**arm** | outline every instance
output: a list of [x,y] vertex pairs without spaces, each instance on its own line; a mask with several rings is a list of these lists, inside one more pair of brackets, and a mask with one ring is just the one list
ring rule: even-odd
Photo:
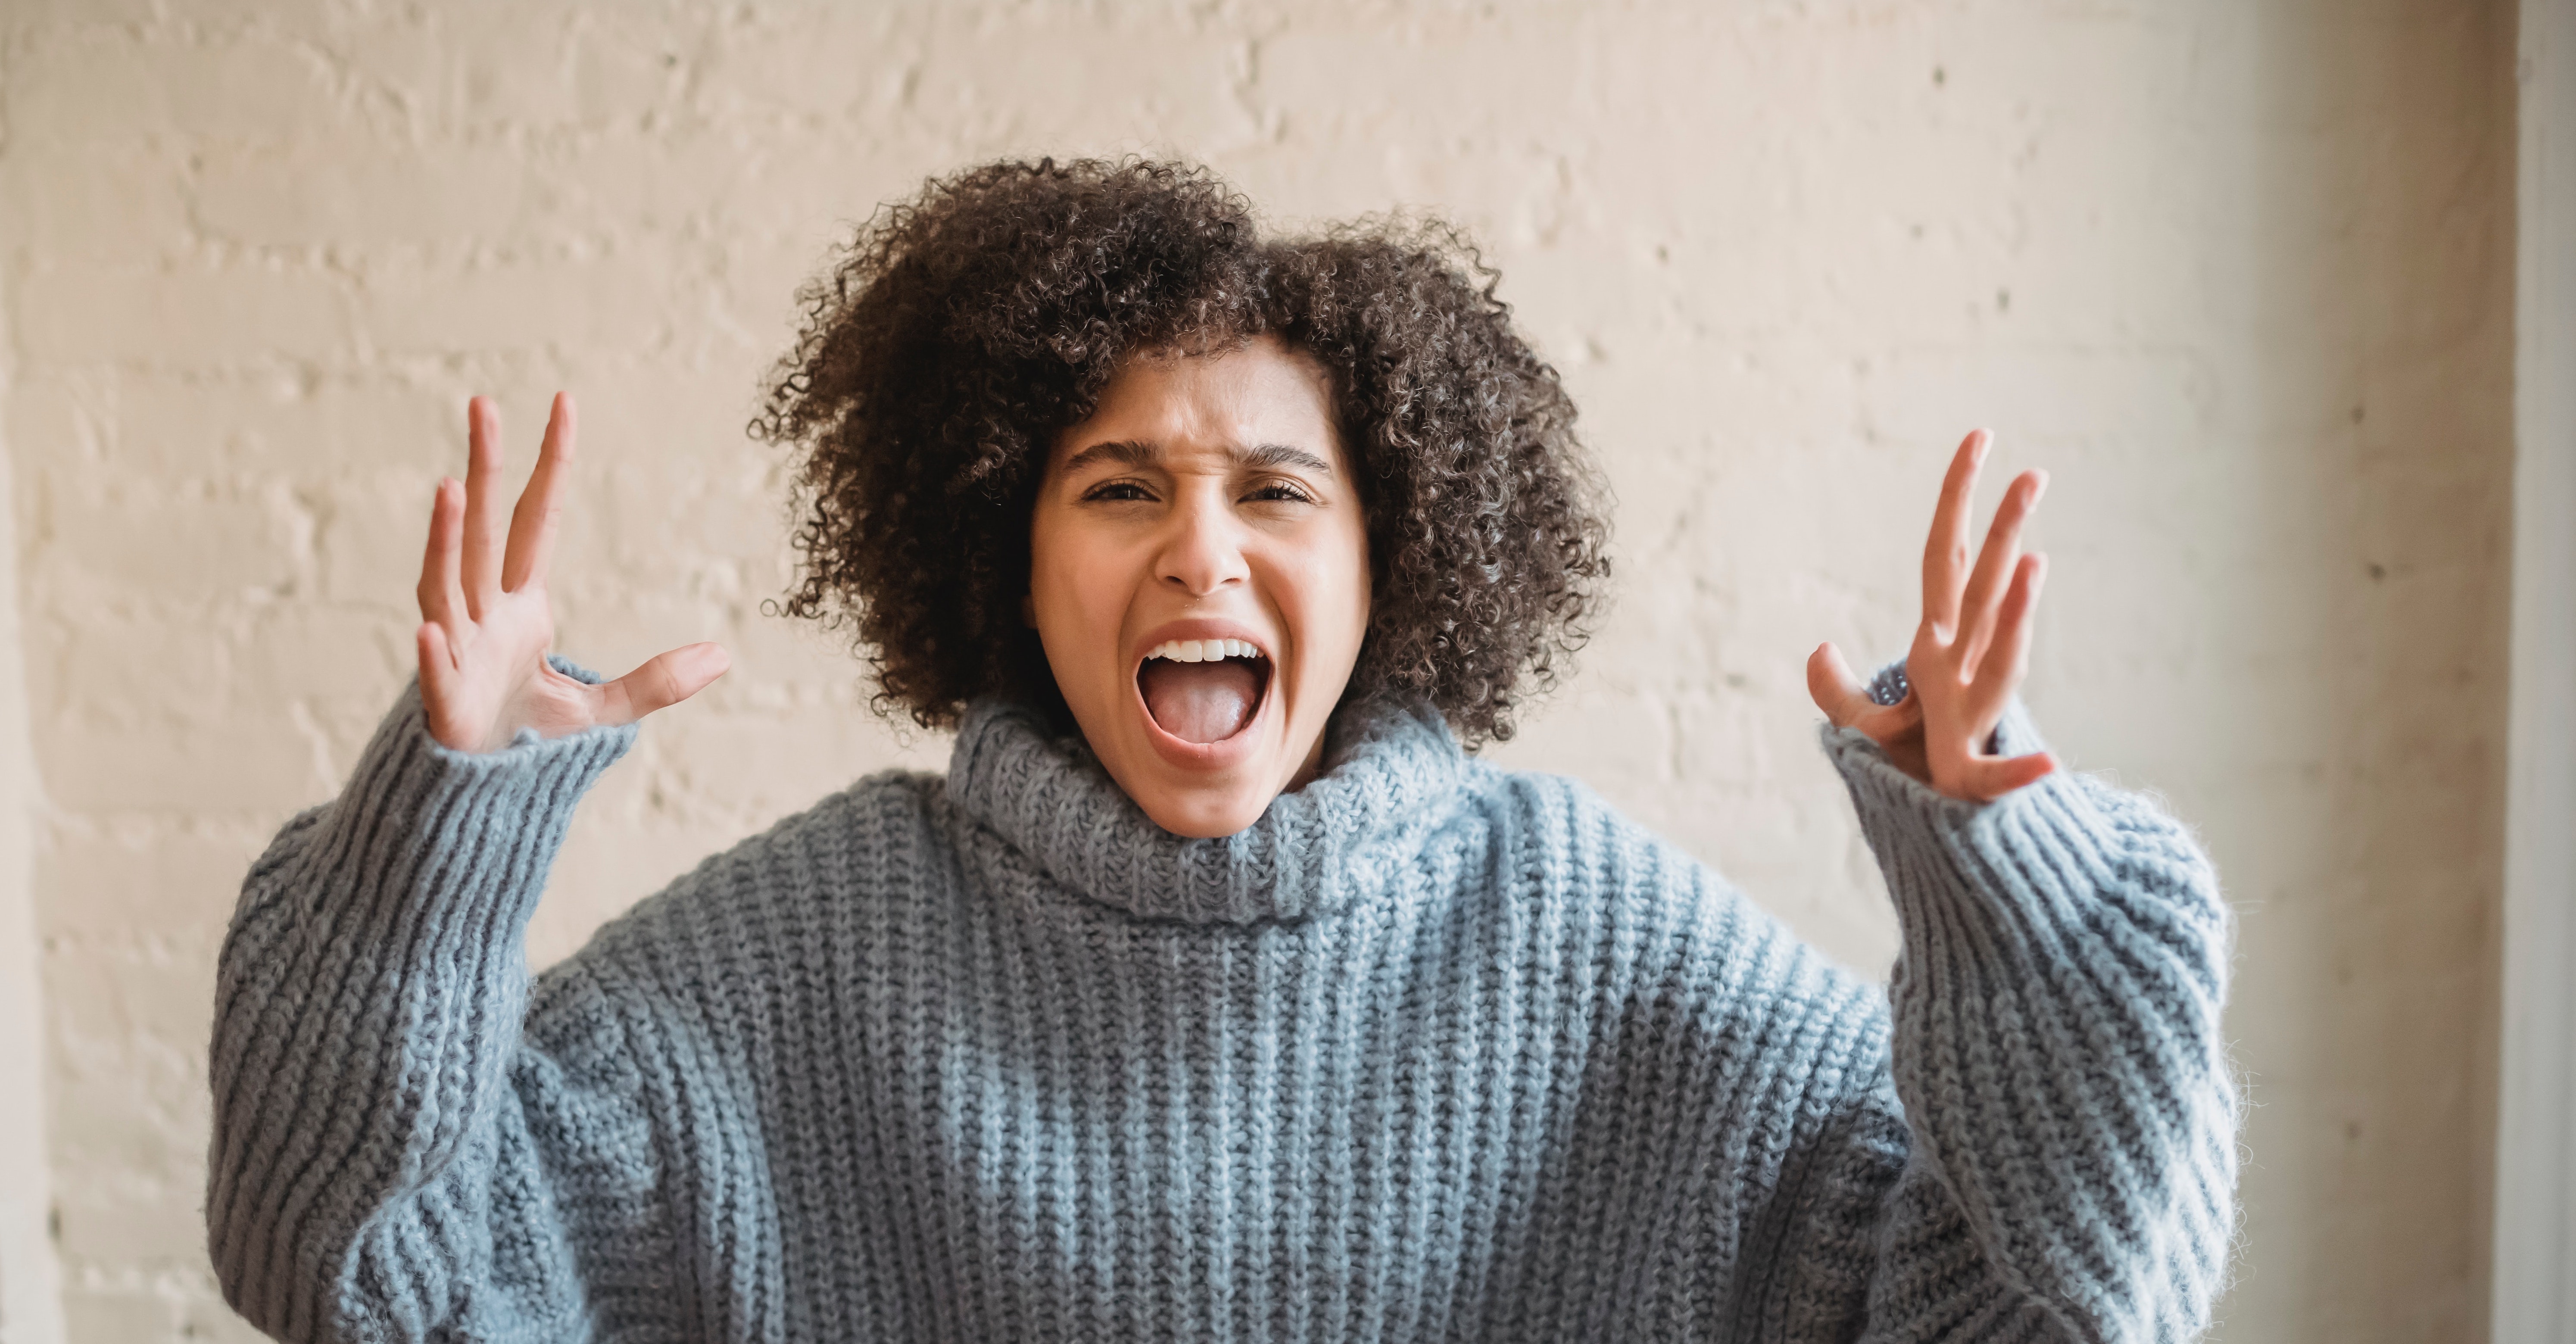
[[2057,768],[2017,703],[2044,566],[2018,547],[2045,480],[2035,471],[2014,481],[1970,567],[1969,501],[1989,440],[1978,431],[1954,455],[1924,554],[1922,620],[1906,660],[1863,687],[1828,644],[1809,661],[1810,688],[1831,721],[1824,734],[1896,904],[1903,943],[1893,982],[1892,1094],[1861,1107],[1894,1110],[1849,1132],[1885,1135],[1901,1121],[1902,1165],[1888,1163],[1885,1144],[1857,1143],[1840,1157],[1894,1188],[1879,1216],[1869,1297],[1872,1338],[2183,1339],[2203,1326],[2223,1277],[2232,1225],[2237,1103],[2220,1036],[2230,921],[2210,865],[2180,826],[2143,800]]
[[[600,1051],[570,1038],[553,1054],[522,1038],[528,995],[523,932],[578,796],[633,740],[631,724],[476,755],[448,750],[429,736],[416,692],[409,689],[373,739],[341,797],[292,821],[252,869],[221,957],[210,1070],[214,1104],[207,1210],[210,1249],[229,1302],[256,1325],[283,1338],[420,1338],[443,1326],[572,1337],[585,1308],[566,1229],[579,1223],[633,1221],[649,1189],[635,1098]],[[566,1109],[597,1117],[579,1128],[544,1123]],[[592,1015],[592,1036],[613,1028],[605,1015]],[[574,1209],[575,1199],[624,1207]]]
[[523,933],[578,797],[631,743],[636,719],[692,694],[725,669],[723,651],[708,643],[675,650],[610,683],[553,657],[546,569],[575,440],[572,400],[558,395],[536,468],[502,536],[497,415],[482,397],[470,403],[468,481],[439,483],[420,584],[419,675],[373,738],[340,799],[295,818],[251,870],[221,958],[210,1068],[214,1118],[207,1213],[211,1252],[229,1300],[256,1324],[284,1338],[577,1335],[621,1276],[588,1272],[582,1261],[601,1244],[651,1232],[652,1160],[626,1030],[638,1024],[586,978],[555,976],[546,1010],[530,1017]]
[[1893,981],[1893,1082],[1906,1132],[1905,1159],[1872,1274],[1872,1336],[1935,1339],[1975,1318],[1993,1322],[1964,1336],[2015,1338],[2022,1323],[2043,1316],[2058,1327],[2039,1338],[2182,1340],[2203,1329],[2223,1280],[2233,1220],[2238,1105],[2220,1035],[2230,921],[2209,865],[2179,826],[2141,799],[2063,770],[1988,804],[1947,798],[1905,774],[1864,733],[1828,728],[1827,745],[1846,779],[1898,910],[1904,945]]
[[1948,799],[1898,769],[1866,735],[1828,727],[1825,745],[1847,782],[1898,909],[1904,942],[1891,989],[1893,1037],[1881,1067],[1855,1076],[1820,1129],[1780,1261],[1780,1339],[1803,1341],[2186,1341],[2204,1329],[2225,1276],[2232,1229],[2237,1101],[2218,1034],[2230,921],[2207,864],[2175,824],[2141,799],[2063,771],[1992,804]]

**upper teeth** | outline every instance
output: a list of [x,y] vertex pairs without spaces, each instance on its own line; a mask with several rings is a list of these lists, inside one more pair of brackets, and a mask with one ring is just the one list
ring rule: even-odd
[[1229,639],[1183,640],[1168,641],[1147,652],[1146,659],[1163,658],[1179,662],[1219,661],[1231,657],[1259,657],[1258,649],[1248,641]]

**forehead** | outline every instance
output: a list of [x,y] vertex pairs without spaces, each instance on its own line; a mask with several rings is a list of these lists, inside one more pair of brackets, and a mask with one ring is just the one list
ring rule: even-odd
[[1341,465],[1328,379],[1317,360],[1266,335],[1221,353],[1201,355],[1148,352],[1128,359],[1105,387],[1091,416],[1057,437],[1050,466],[1058,466],[1090,444],[1126,439],[1152,445],[1163,455],[1218,453],[1262,443],[1283,443],[1312,448]]

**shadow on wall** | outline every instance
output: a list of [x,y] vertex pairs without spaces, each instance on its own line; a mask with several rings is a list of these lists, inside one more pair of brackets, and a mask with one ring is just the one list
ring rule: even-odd
[[2510,574],[2514,5],[2495,3],[2261,7],[2251,54],[2264,103],[2238,201],[2255,236],[2245,270],[2212,288],[2243,295],[2236,339],[2273,360],[2275,376],[2230,380],[2252,403],[2241,416],[2264,444],[2254,493],[2228,505],[2240,539],[2190,557],[2230,679],[2207,703],[2279,743],[2237,783],[2251,807],[2216,806],[2201,819],[2241,912],[2234,1021],[2250,1082],[2243,1238],[2257,1252],[2220,1317],[2298,1322],[2304,1339],[2484,1338],[2486,1322]]

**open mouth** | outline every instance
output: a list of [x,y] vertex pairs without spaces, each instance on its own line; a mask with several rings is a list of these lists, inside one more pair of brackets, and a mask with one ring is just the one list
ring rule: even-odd
[[1253,643],[1238,639],[1170,640],[1148,651],[1136,674],[1140,694],[1150,717],[1163,731],[1183,741],[1202,745],[1222,741],[1237,734],[1256,717],[1270,680],[1272,663]]

